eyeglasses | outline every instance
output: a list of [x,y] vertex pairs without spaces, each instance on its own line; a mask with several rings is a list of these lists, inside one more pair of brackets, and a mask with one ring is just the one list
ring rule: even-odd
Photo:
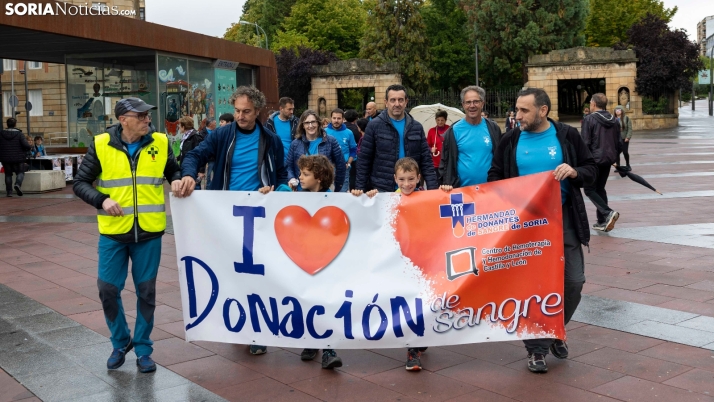
[[319,123],[315,120],[311,121],[306,121],[302,124],[305,126],[316,125]]
[[464,101],[463,104],[467,106],[472,106],[479,105],[483,103],[483,100],[474,100],[470,101]]
[[129,117],[133,117],[137,118],[137,120],[141,121],[145,121],[148,117],[148,120],[151,120],[151,115],[147,113],[142,113],[134,115],[132,114],[125,114],[122,116]]

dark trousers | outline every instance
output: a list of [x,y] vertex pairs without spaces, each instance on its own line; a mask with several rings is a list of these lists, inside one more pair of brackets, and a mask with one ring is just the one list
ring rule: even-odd
[[[630,156],[628,150],[629,152],[629,142],[625,142],[623,139],[622,146],[622,153],[625,159],[626,165],[626,166],[630,166]],[[618,159],[618,166],[620,165]]]
[[598,223],[604,223],[607,217],[612,210],[609,208],[608,203],[607,193],[605,189],[611,168],[611,165],[607,164],[608,165],[598,165],[598,172],[596,180],[594,184],[590,186],[586,186],[584,189],[586,195],[592,202],[596,206],[597,210],[596,214]]
[[12,182],[13,172],[16,176],[15,182],[16,186],[21,187],[24,179],[24,174],[23,163],[9,163],[3,165],[5,172],[5,182],[7,194],[12,194],[13,190]]
[[[563,306],[564,320],[564,325],[570,321],[580,302],[583,285],[585,281],[584,270],[584,257],[581,244],[577,236],[575,229],[574,220],[576,216],[572,210],[571,203],[567,199],[563,206],[563,222],[564,254],[565,262]],[[549,338],[525,340],[524,341],[528,353],[548,354],[549,349],[554,340]]]

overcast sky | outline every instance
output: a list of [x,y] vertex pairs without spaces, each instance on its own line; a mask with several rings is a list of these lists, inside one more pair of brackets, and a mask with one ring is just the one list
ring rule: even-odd
[[[230,1],[222,0],[145,0],[147,20],[156,23],[212,36],[222,37],[226,30],[231,24],[239,20],[245,0],[234,0]],[[665,7],[679,6],[679,10],[673,19],[671,26],[675,28],[685,28],[691,40],[696,40],[696,23],[706,16],[714,15],[714,0],[664,0]]]

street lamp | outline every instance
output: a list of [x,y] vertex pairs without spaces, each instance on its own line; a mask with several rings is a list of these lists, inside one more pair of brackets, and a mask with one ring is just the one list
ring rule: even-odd
[[267,34],[265,32],[262,27],[261,27],[256,23],[241,20],[240,19],[239,24],[244,25],[254,25],[256,28],[256,34],[259,35],[258,29],[260,29],[265,37],[265,39],[266,49],[270,48],[269,47]]

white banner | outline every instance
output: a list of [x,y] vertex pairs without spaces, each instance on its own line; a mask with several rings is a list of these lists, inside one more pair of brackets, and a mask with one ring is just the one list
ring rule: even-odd
[[[448,194],[438,190],[415,193],[405,198],[396,193],[380,194],[372,199],[336,193],[269,193],[197,191],[185,199],[170,198],[180,278],[186,339],[303,348],[377,348],[414,347],[564,336],[562,312],[563,267],[559,185],[551,177],[533,183],[510,181],[460,189]],[[516,197],[519,188],[536,188],[529,197]],[[519,200],[511,206],[503,197]]]

